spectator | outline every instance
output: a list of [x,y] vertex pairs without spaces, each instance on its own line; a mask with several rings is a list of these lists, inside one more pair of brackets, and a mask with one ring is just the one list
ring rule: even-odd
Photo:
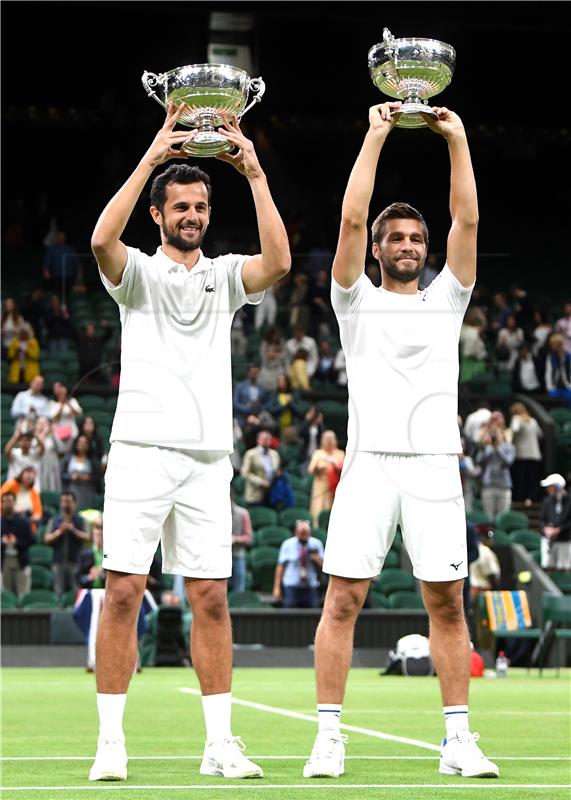
[[302,449],[301,458],[302,464],[308,465],[313,453],[318,449],[324,429],[324,424],[323,415],[317,405],[311,405],[305,413],[304,419],[300,427],[300,436],[302,440]]
[[571,354],[566,352],[564,337],[558,333],[554,333],[548,338],[545,368],[545,384],[546,390],[551,397],[562,397],[567,401],[567,405],[571,407]]
[[271,328],[266,333],[260,347],[261,367],[259,375],[259,385],[271,392],[277,388],[277,379],[279,374],[287,370],[287,365],[282,336],[277,328]]
[[77,421],[79,417],[82,413],[82,409],[76,398],[69,397],[69,389],[67,385],[60,381],[56,381],[53,385],[53,392],[55,399],[50,402],[50,415],[53,425],[53,431],[55,435],[60,441],[62,445],[62,452],[67,453],[70,449],[73,442],[79,432]]
[[530,415],[526,406],[521,402],[515,402],[510,409],[511,419],[510,424],[515,450],[515,459],[512,467],[513,489],[513,500],[518,501],[524,501],[526,506],[530,506],[536,497],[542,459],[539,441],[543,433],[535,418]]
[[265,408],[268,397],[268,391],[258,384],[259,368],[257,364],[251,364],[247,370],[246,379],[236,384],[234,391],[234,415],[238,421],[241,427],[243,427],[249,415],[259,415],[261,411]]
[[297,520],[294,529],[294,536],[285,540],[280,547],[274,578],[273,597],[277,600],[282,600],[283,608],[317,608],[320,604],[319,588],[320,584],[320,572],[323,561],[323,546],[320,540],[310,536],[311,529],[309,523],[305,520]]
[[497,331],[505,326],[507,317],[512,314],[512,309],[508,302],[506,292],[497,292],[493,298],[494,309],[492,313],[492,318],[491,329]]
[[541,348],[545,347],[548,336],[553,332],[553,328],[551,324],[548,320],[544,312],[538,311],[534,311],[534,327],[532,335],[532,352],[534,356],[538,355]]
[[466,453],[466,449],[467,445],[464,437],[462,437],[463,454],[459,458],[460,474],[465,507],[466,512],[472,511],[475,493],[479,493],[480,477],[482,472],[482,468],[474,463],[472,456]]
[[101,437],[97,429],[97,424],[93,417],[88,415],[83,418],[80,424],[78,435],[84,435],[89,439],[91,452],[94,458],[100,462],[104,461],[105,455],[107,449],[104,445]]
[[294,388],[302,389],[306,390],[310,388],[310,380],[314,374],[317,367],[318,359],[318,352],[316,343],[314,339],[305,335],[305,328],[301,325],[295,325],[293,332],[293,337],[286,342],[286,354],[289,366],[289,372]]
[[299,395],[297,391],[293,389],[291,381],[287,374],[281,373],[278,377],[276,391],[269,396],[267,402],[267,409],[277,422],[280,433],[286,428],[294,424],[294,419],[298,418],[299,414]]
[[42,491],[49,491],[61,493],[62,487],[61,478],[60,457],[64,452],[60,440],[53,434],[51,421],[46,417],[42,416],[36,421],[35,432],[36,439],[43,445],[44,450],[39,462],[39,484]]
[[314,376],[318,380],[325,383],[335,383],[337,375],[335,367],[335,358],[331,351],[331,346],[328,340],[324,339],[319,343],[319,354],[317,367]]
[[497,342],[496,355],[500,362],[500,368],[508,371],[512,370],[518,356],[518,350],[524,342],[524,333],[522,329],[517,326],[515,315],[511,314],[506,317],[506,325],[498,331]]
[[482,337],[485,326],[485,317],[479,309],[469,308],[465,316],[460,331],[460,345],[461,371],[460,382],[468,382],[485,370],[487,354],[486,347]]
[[564,340],[564,345],[565,351],[569,354],[571,354],[571,301],[566,301],[564,307],[564,315],[555,323],[555,331],[563,336]]
[[471,588],[471,592],[472,602],[476,601],[479,594],[484,591],[493,590],[499,590],[501,587],[501,567],[497,556],[491,548],[493,543],[493,531],[481,527],[479,534],[478,558],[469,565],[469,577]]
[[245,480],[245,500],[248,505],[267,505],[269,498],[269,493],[272,483],[277,475],[280,467],[280,457],[277,450],[271,449],[271,435],[269,431],[263,430],[258,433],[257,440],[257,446],[245,452],[241,470],[241,473]]
[[544,569],[557,570],[571,570],[571,499],[565,488],[566,482],[562,475],[555,473],[548,476],[539,483],[546,489],[547,495],[543,500],[540,518],[541,530],[543,537],[541,545],[541,564]]
[[30,383],[29,388],[20,392],[15,397],[11,409],[11,417],[16,420],[29,417],[35,420],[39,416],[49,416],[49,399],[43,394],[44,380],[41,375],[37,375]]
[[2,353],[5,358],[12,342],[18,338],[18,333],[21,328],[27,324],[19,310],[16,301],[11,297],[7,297],[3,304],[1,324]]
[[39,523],[41,522],[43,515],[43,509],[39,493],[34,487],[36,476],[36,471],[31,465],[23,468],[20,474],[16,477],[5,481],[0,490],[0,494],[3,495],[8,492],[14,494],[15,498],[14,511],[23,516],[28,520],[33,534],[35,534]]
[[483,508],[490,520],[495,520],[498,514],[508,511],[511,505],[512,493],[512,482],[510,469],[515,459],[515,447],[510,442],[511,432],[505,430],[505,422],[502,412],[494,411],[491,416],[489,424],[485,425],[480,440],[480,446],[477,450],[475,460],[482,468],[482,487],[481,496]]
[[540,369],[536,359],[530,351],[528,342],[523,342],[519,348],[517,358],[514,364],[512,372],[512,388],[513,392],[537,393],[542,390],[542,378]]
[[534,310],[529,298],[528,292],[522,289],[516,282],[509,287],[509,301],[513,310],[513,314],[516,320],[517,326],[522,329],[525,338],[530,337],[532,333],[534,324]]
[[28,431],[20,421],[17,426],[15,432],[5,446],[4,450],[8,463],[7,479],[12,479],[21,474],[22,470],[26,467],[31,466],[35,470],[36,478],[35,490],[40,491],[41,487],[39,474],[41,467],[41,460],[44,453],[44,444],[42,439],[35,436],[33,431]]
[[255,306],[254,326],[257,331],[261,329],[265,326],[271,327],[275,324],[278,310],[275,289],[274,285],[265,290],[264,299],[259,304]]
[[319,449],[313,452],[308,467],[309,474],[313,475],[310,509],[314,527],[319,527],[319,515],[322,511],[331,509],[336,490],[341,474],[345,455],[344,451],[338,448],[336,434],[331,430],[327,430],[322,433]]
[[76,331],[70,319],[69,312],[66,305],[62,303],[58,295],[53,294],[51,298],[49,307],[46,312],[45,319],[46,332],[49,344],[49,350],[50,354],[55,355],[59,353],[67,353],[70,349],[71,341],[76,338]]
[[96,506],[96,498],[99,488],[100,466],[91,451],[91,444],[89,438],[84,435],[79,435],[73,442],[70,454],[66,457],[62,466],[62,479],[66,491],[73,493],[78,509],[91,508]]
[[54,241],[46,247],[43,273],[44,279],[50,287],[56,290],[62,289],[65,295],[72,288],[79,270],[79,259],[74,248],[67,243],[67,237],[65,231],[57,230],[54,237]]
[[487,400],[481,399],[476,410],[467,415],[464,425],[464,434],[466,441],[467,452],[471,452],[475,444],[479,443],[482,433],[483,428],[488,424],[491,416],[490,404]]
[[232,526],[232,573],[229,584],[229,590],[243,592],[246,588],[246,548],[251,546],[253,541],[252,530],[252,525],[249,513],[247,509],[240,506],[236,503],[234,493],[231,492]]
[[309,320],[311,327],[311,332],[314,337],[328,337],[331,333],[331,328],[334,315],[330,299],[331,286],[330,277],[330,270],[320,269],[310,288],[309,295],[309,299],[310,315]]
[[246,332],[246,313],[242,307],[235,314],[232,321],[230,334],[231,346],[231,354],[232,358],[238,361],[244,359],[247,353],[248,339]]
[[61,596],[65,591],[77,588],[76,579],[76,573],[80,550],[89,539],[89,535],[85,530],[85,523],[81,516],[76,513],[76,499],[74,493],[70,491],[63,491],[60,497],[60,512],[49,521],[44,536],[44,543],[53,547],[54,553],[53,571],[54,575],[54,591]]
[[310,310],[309,306],[308,289],[308,279],[306,274],[299,272],[294,275],[293,279],[294,287],[290,295],[289,302],[290,313],[289,316],[289,324],[291,328],[295,328],[296,326],[300,326],[305,329],[309,321]]
[[80,378],[91,383],[105,384],[109,383],[108,366],[103,364],[103,351],[113,332],[107,320],[102,320],[101,325],[104,331],[98,335],[94,324],[90,322],[86,325],[83,332],[78,339],[79,372]]
[[419,280],[418,287],[419,291],[422,291],[428,287],[441,270],[438,267],[438,260],[435,254],[428,253],[425,264],[419,276]]
[[20,597],[31,589],[31,569],[29,559],[29,548],[34,542],[34,537],[28,520],[22,515],[15,512],[15,503],[16,499],[14,491],[2,491],[1,504],[1,564],[2,588]]
[[32,327],[41,346],[44,342],[45,313],[46,313],[43,287],[37,287],[31,290],[30,299],[23,309],[23,313],[25,318]]
[[40,350],[39,343],[30,325],[26,323],[20,326],[7,351],[7,358],[10,364],[7,381],[12,384],[16,384],[24,382],[29,383],[39,374],[40,370],[39,366]]
[[103,547],[103,521],[101,516],[94,520],[92,524],[91,535],[92,539],[90,547],[82,547],[78,554],[76,574],[76,582],[79,587],[88,589],[99,588],[103,588],[105,584],[106,573],[102,566],[104,552]]

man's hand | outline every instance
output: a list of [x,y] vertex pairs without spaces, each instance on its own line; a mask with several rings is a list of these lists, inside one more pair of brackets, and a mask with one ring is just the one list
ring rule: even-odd
[[369,121],[370,131],[386,135],[396,124],[397,118],[393,113],[401,107],[402,101],[392,101],[373,106],[369,110]]
[[465,130],[462,122],[459,116],[455,113],[444,107],[432,107],[432,111],[437,114],[437,119],[427,115],[422,114],[423,118],[431,129],[448,139],[456,135],[465,135]]
[[188,158],[188,155],[175,148],[174,145],[178,145],[190,139],[194,138],[197,132],[196,130],[188,131],[175,131],[173,130],[186,108],[184,103],[177,107],[172,102],[168,107],[166,119],[162,127],[158,132],[150,147],[143,158],[143,160],[150,164],[153,168],[173,158]]
[[230,164],[249,180],[265,176],[259,162],[254,147],[253,142],[245,137],[239,126],[237,117],[234,116],[231,124],[225,117],[224,122],[224,128],[219,128],[218,132],[226,138],[228,142],[239,149],[236,154],[224,153],[216,156],[217,159],[225,161]]

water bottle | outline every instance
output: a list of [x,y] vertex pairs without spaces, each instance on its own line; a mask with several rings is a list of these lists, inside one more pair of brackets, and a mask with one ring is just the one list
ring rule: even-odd
[[496,678],[503,678],[507,677],[508,669],[509,662],[505,655],[504,651],[499,651],[498,655],[496,659],[495,668]]

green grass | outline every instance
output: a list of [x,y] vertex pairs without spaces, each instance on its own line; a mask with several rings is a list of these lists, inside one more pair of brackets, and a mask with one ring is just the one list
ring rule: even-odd
[[[97,734],[94,678],[78,669],[5,669],[3,675],[2,759],[33,757],[30,761],[2,760],[2,787],[46,787],[40,790],[3,791],[3,800],[109,800],[111,794],[125,800],[222,800],[271,800],[379,798],[389,800],[534,800],[570,800],[569,673],[563,671],[558,679],[548,670],[542,678],[514,669],[506,680],[474,679],[471,688],[471,725],[481,733],[481,745],[488,756],[499,758],[500,780],[477,781],[438,775],[437,753],[419,747],[350,731],[345,775],[338,779],[304,780],[302,766],[314,740],[315,724],[239,705],[233,708],[233,729],[247,742],[247,753],[265,768],[263,781],[239,782],[202,777],[197,773],[205,735],[199,696],[181,693],[179,687],[198,688],[192,669],[146,669],[132,680],[124,723],[130,757],[128,782],[96,785],[87,781]],[[380,677],[377,670],[356,669],[351,674],[341,720],[346,724],[438,745],[443,733],[437,680],[430,678]],[[314,716],[313,672],[306,669],[236,669],[234,679],[234,697]],[[561,760],[527,760],[538,756]],[[67,756],[69,760],[36,760]]]

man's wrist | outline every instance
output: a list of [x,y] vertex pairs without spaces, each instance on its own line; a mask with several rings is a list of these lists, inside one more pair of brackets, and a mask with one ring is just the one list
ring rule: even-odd
[[252,175],[246,175],[247,178],[250,184],[258,184],[262,183],[267,184],[267,178],[264,172],[261,169]]

